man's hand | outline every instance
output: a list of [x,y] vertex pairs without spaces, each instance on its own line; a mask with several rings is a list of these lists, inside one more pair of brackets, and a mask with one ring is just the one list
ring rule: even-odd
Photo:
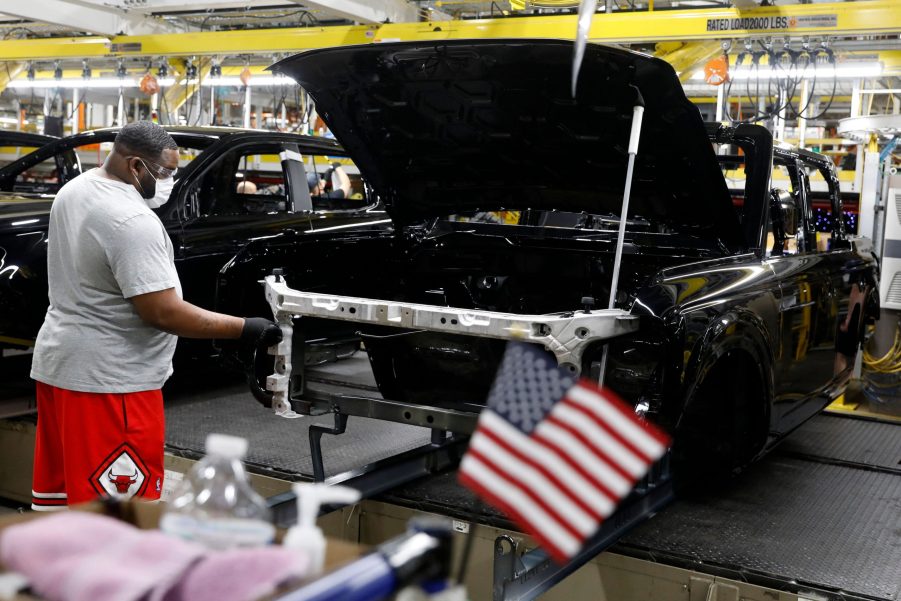
[[280,327],[274,322],[264,318],[255,317],[245,319],[240,338],[240,342],[245,345],[255,347],[267,347],[272,346],[278,343],[282,340],[282,332]]

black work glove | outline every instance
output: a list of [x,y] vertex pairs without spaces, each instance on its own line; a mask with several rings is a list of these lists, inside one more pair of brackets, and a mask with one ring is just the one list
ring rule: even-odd
[[265,318],[253,317],[251,318],[245,318],[245,322],[240,337],[240,342],[244,345],[255,347],[267,347],[272,346],[278,343],[282,340],[282,332],[280,327],[274,322]]

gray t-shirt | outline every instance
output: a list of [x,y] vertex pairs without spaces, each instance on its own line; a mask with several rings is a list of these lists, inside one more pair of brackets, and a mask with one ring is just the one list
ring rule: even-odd
[[180,298],[182,293],[174,262],[173,246],[160,220],[149,208],[133,186],[106,178],[91,170],[69,182],[58,193],[51,209],[47,244],[50,305],[35,345],[31,375],[33,379],[61,388],[86,392],[123,393],[159,389],[172,373],[172,359],[177,337],[145,324],[129,299],[137,295],[174,288]]

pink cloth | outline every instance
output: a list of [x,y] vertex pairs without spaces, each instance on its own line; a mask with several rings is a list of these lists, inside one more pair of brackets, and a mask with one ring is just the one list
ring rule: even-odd
[[205,548],[165,535],[158,531],[143,531],[123,522],[104,516],[74,511],[39,518],[5,529],[0,540],[0,561],[10,570],[21,573],[29,579],[33,590],[48,601],[136,601],[157,590],[169,590],[188,568],[205,554]]
[[280,584],[304,577],[308,573],[309,563],[307,556],[285,548],[273,547],[238,549],[211,553],[191,568],[174,588],[164,597],[164,601],[251,601],[272,594]]
[[113,518],[81,512],[66,512],[43,517],[5,529],[0,537],[0,560],[8,570],[21,573],[28,578],[34,591],[48,601],[252,601],[272,592],[282,583],[306,575],[309,565],[307,558],[295,551],[279,547],[250,548],[213,552],[193,543],[169,536],[155,530],[141,530]]

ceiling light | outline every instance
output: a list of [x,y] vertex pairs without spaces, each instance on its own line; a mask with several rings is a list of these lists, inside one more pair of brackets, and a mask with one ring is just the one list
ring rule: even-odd
[[[771,78],[778,79],[795,79],[800,78],[810,80],[816,78],[820,82],[830,81],[834,76],[841,79],[853,79],[882,76],[883,70],[882,63],[862,63],[852,64],[846,63],[833,67],[827,66],[809,67],[805,69],[771,69],[765,66],[755,69],[742,68],[734,70],[730,70],[729,75],[732,80],[757,80],[766,81]],[[703,71],[697,71],[692,75],[691,80],[704,80],[705,76]]]
[[[283,77],[267,76],[254,76],[250,81],[249,86],[256,87],[291,84],[294,81]],[[221,77],[215,80],[208,78],[203,79],[200,85],[204,86],[227,87],[227,86],[242,87],[245,85],[241,78],[232,76],[233,77]],[[186,78],[179,81],[179,85],[187,85],[189,82]]]
[[[96,89],[109,88],[129,88],[138,87],[138,82],[132,79],[107,78],[85,79],[63,79],[59,80],[49,79],[27,80],[16,80],[9,83],[7,87],[19,89],[76,88]],[[171,85],[175,82],[173,78],[159,79],[159,85]]]

